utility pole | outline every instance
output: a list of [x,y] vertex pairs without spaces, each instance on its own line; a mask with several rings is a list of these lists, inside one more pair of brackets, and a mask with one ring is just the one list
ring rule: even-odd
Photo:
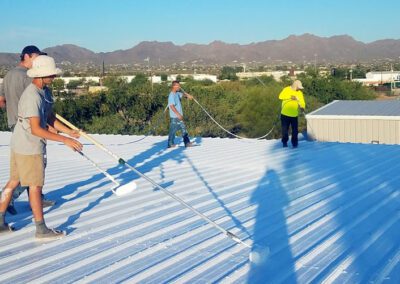
[[393,86],[394,82],[393,79],[394,81],[393,70],[393,64],[391,64],[391,93],[393,90]]

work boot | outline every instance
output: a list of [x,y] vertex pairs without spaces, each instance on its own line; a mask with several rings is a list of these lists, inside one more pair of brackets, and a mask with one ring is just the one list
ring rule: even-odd
[[42,207],[44,208],[48,207],[53,206],[57,203],[56,202],[51,200],[48,200],[43,197],[42,200]]
[[192,147],[195,145],[191,142],[187,143],[186,142],[185,147]]
[[6,223],[5,223],[1,225],[0,226],[0,234],[12,232],[14,231],[14,227],[13,227],[10,225]]
[[35,222],[36,227],[36,231],[35,235],[36,239],[41,240],[52,240],[61,239],[63,236],[64,238],[64,232],[57,230],[53,229],[49,229],[46,225],[44,221],[45,220],[43,220]]
[[41,240],[55,240],[63,238],[65,235],[63,231],[52,229],[46,228],[48,229],[44,232],[38,232],[38,230],[35,234],[36,239]]
[[0,233],[6,233],[11,232],[15,229],[7,223],[5,221],[5,212],[1,212],[0,215]]

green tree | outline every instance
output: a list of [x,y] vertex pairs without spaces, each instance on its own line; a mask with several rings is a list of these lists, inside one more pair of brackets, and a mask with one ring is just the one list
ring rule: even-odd
[[163,73],[160,75],[161,79],[162,82],[166,82],[168,78],[168,75],[164,73]]
[[239,71],[237,68],[229,66],[224,66],[221,71],[219,76],[218,77],[219,80],[229,80],[233,81],[238,80],[238,77],[236,75],[237,71],[238,73]]
[[76,89],[83,84],[84,84],[85,79],[80,79],[78,80],[71,80],[67,83],[66,88],[70,90]]
[[64,90],[65,85],[65,81],[63,79],[59,78],[55,78],[53,81],[51,86],[55,93],[58,95],[60,94],[60,91]]

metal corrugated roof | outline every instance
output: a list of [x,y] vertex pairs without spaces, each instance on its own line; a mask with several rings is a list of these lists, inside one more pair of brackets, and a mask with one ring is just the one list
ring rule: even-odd
[[[149,137],[137,143],[130,143],[141,137],[102,135],[96,137],[115,153],[226,229],[230,230],[251,245],[256,244],[269,247],[271,252],[267,261],[259,266],[248,261],[249,250],[237,244],[171,198],[111,159],[93,145],[85,144],[85,152],[122,183],[137,180],[138,189],[129,196],[115,197],[110,190],[112,184],[83,158],[66,147],[56,143],[49,143],[45,191],[48,198],[58,200],[54,207],[44,209],[47,224],[67,231],[68,235],[61,240],[45,243],[35,241],[31,214],[25,193],[15,204],[20,214],[6,217],[18,230],[10,234],[0,236],[0,283],[7,283],[210,283],[214,282],[237,283],[319,283],[324,281],[342,283],[400,283],[400,176],[398,172],[400,150],[399,146],[325,143],[301,141],[298,149],[282,148],[279,140],[257,141],[212,138],[196,139],[200,147],[165,149],[167,137]],[[0,134],[0,178],[3,185],[8,178],[9,132]]]
[[322,116],[327,115],[336,116],[334,115],[340,116],[344,115],[349,116],[400,116],[400,100],[374,101],[362,101],[358,100],[352,101],[338,100],[326,105],[315,111],[307,115],[309,116],[318,115]]

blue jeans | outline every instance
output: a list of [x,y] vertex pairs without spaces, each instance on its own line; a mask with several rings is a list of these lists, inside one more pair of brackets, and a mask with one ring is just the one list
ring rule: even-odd
[[176,131],[181,130],[182,134],[182,136],[185,146],[189,144],[190,142],[186,128],[186,127],[183,121],[182,121],[177,118],[170,118],[170,124],[168,142],[168,147],[171,147],[174,143]]

